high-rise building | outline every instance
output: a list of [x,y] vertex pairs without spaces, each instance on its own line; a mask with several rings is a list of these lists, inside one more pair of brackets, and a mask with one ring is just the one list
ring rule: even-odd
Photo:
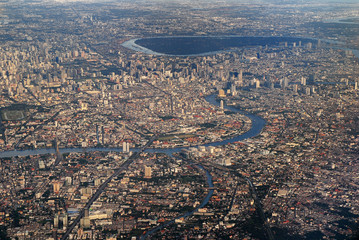
[[82,188],[80,191],[83,196],[87,196],[88,197],[92,195],[92,189],[89,187],[85,188]]
[[84,111],[88,110],[88,104],[84,102],[81,102],[80,100],[80,107],[82,111]]
[[231,166],[232,165],[231,161],[232,160],[228,158],[224,160],[223,161],[222,165],[227,166]]
[[313,86],[311,88],[311,93],[316,93],[316,88],[317,87]]
[[237,93],[235,84],[231,84],[231,92],[232,96],[235,96]]
[[71,176],[67,176],[65,179],[65,182],[67,186],[71,186],[72,184],[72,177]]
[[102,179],[98,178],[97,177],[94,181],[94,185],[97,186],[101,185],[102,181]]
[[224,109],[224,101],[222,99],[220,102],[220,108],[223,109]]
[[145,166],[145,176],[143,177],[147,178],[151,178],[152,176],[152,171],[151,167],[149,167]]
[[298,91],[298,85],[296,83],[293,88],[293,90],[296,94]]
[[223,89],[219,89],[219,92],[218,97],[222,98],[225,97],[226,97],[225,92]]
[[67,213],[65,213],[62,220],[63,222],[63,229],[66,229],[68,225],[68,217]]
[[60,190],[60,184],[57,180],[56,182],[53,182],[53,190],[55,194],[58,194]]
[[311,93],[311,89],[312,88],[308,87],[306,89],[306,95],[310,95]]
[[126,142],[123,142],[123,151],[125,154],[126,150],[126,146],[127,146]]
[[43,160],[39,160],[39,169],[44,169],[45,167],[44,161]]
[[90,228],[90,222],[89,213],[89,209],[85,209],[84,216],[80,221],[80,224],[82,228]]
[[284,78],[282,84],[282,88],[287,88],[289,83],[289,82],[288,78]]
[[239,86],[242,86],[243,84],[243,70],[241,69],[238,75],[238,78]]
[[54,221],[54,228],[58,228],[59,224],[59,218],[58,214],[55,214]]
[[260,82],[257,78],[256,83],[256,88],[260,88]]
[[301,83],[304,87],[306,84],[306,78],[302,77],[301,79]]

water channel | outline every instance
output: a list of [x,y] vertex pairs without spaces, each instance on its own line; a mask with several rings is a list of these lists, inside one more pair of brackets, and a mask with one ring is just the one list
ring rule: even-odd
[[[265,120],[258,116],[241,110],[231,106],[225,106],[225,109],[234,112],[242,114],[251,119],[251,128],[247,132],[229,139],[226,139],[218,142],[214,142],[202,145],[203,146],[219,146],[243,140],[257,136],[262,130],[266,124]],[[209,172],[200,165],[195,165],[205,172],[207,184],[209,188],[209,190],[206,196],[198,207],[191,211],[183,214],[170,221],[156,227],[149,231],[140,238],[145,239],[152,234],[161,229],[175,222],[176,219],[185,218],[192,215],[200,208],[204,207],[209,201],[213,193],[213,186],[212,177]],[[45,149],[17,150],[7,151],[0,152],[0,158],[35,155],[52,154],[56,153],[54,148],[47,148]],[[60,153],[83,152],[91,152],[95,151],[110,152],[122,152],[122,148],[108,148],[94,147],[92,148],[64,148],[60,149]],[[164,153],[170,155],[190,147],[179,147],[177,148],[164,149],[152,148],[146,149],[145,152],[156,153]],[[157,53],[135,44],[136,39],[126,42],[126,47],[133,46],[137,47],[136,51],[143,51],[141,52],[151,51],[150,54],[155,54]],[[210,95],[205,98],[207,102],[211,103],[212,105],[219,106],[219,103],[216,99],[215,95]],[[359,57],[359,50],[345,49],[343,50],[352,50],[355,55]],[[137,148],[132,148],[131,151],[135,152],[140,150]]]
[[[252,123],[250,130],[242,134],[229,139],[223,140],[222,141],[205,144],[202,146],[219,146],[239,141],[242,141],[249,138],[257,136],[262,130],[266,123],[262,118],[253,114],[246,112],[234,107],[230,106],[225,106],[225,109],[234,112],[240,113],[246,116],[251,119]],[[45,148],[43,149],[19,150],[13,150],[0,152],[0,158],[13,157],[20,156],[41,155],[46,154],[55,153],[55,148]],[[118,152],[122,152],[122,148],[91,147],[92,148],[60,148],[60,153],[83,152],[91,152],[96,151],[111,152],[109,151]],[[149,148],[145,150],[145,152],[156,153],[165,153],[171,155],[184,149],[188,149],[190,147],[178,147],[176,148],[171,148],[167,149],[159,148]],[[219,103],[216,99],[215,95],[210,95],[205,98],[207,102],[219,107]],[[138,148],[131,148],[131,151],[135,152],[138,151]]]
[[[245,115],[251,119],[251,126],[250,130],[240,135],[222,141],[205,144],[204,146],[218,146],[244,140],[256,136],[261,132],[264,127],[266,123],[262,118],[253,114],[246,112],[234,107],[230,106],[225,106],[225,109],[234,112],[240,113]],[[146,234],[142,235],[140,239],[145,239],[157,231],[175,222],[176,219],[185,218],[192,215],[197,212],[199,208],[206,206],[213,194],[213,183],[211,174],[204,168],[200,165],[195,165],[200,169],[205,172],[207,185],[210,188],[206,196],[199,205],[194,210],[185,213],[181,215],[170,221],[156,227],[147,232]],[[44,154],[55,153],[55,149],[36,149],[34,150],[8,151],[0,152],[0,158],[8,157],[23,156],[35,155],[40,154]],[[105,151],[122,152],[121,148],[64,148],[59,150],[61,153],[80,152]],[[146,149],[146,152],[167,153],[165,154],[171,155],[174,153],[189,148],[187,147],[179,147],[181,148],[161,149],[156,149],[152,148]],[[206,97],[206,101],[212,104],[212,105],[219,106],[219,102],[215,100],[216,98],[214,94]],[[130,151],[137,151],[140,149],[134,148]]]

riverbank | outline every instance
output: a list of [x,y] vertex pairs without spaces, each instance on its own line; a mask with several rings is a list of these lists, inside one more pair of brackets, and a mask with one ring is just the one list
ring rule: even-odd
[[[239,141],[242,141],[248,138],[254,137],[260,134],[266,123],[265,120],[258,116],[241,110],[237,108],[230,106],[225,106],[225,109],[231,111],[242,114],[250,118],[252,123],[249,131],[237,136],[217,142],[208,143],[200,146],[206,146],[204,147],[213,146],[218,146]],[[16,150],[6,151],[0,152],[0,158],[12,157],[21,156],[40,155],[47,154],[55,154],[55,148],[43,148],[45,149],[21,150]],[[94,147],[90,148],[59,148],[60,153],[83,152],[103,151],[108,152],[122,152],[122,148],[111,148]],[[159,148],[148,148],[145,152],[155,153],[156,152],[171,155],[184,149],[188,149],[190,147],[178,147],[176,148],[165,149]],[[210,103],[215,106],[219,106],[220,105],[218,101],[216,101],[216,96],[213,94],[205,97],[206,101]],[[137,152],[139,148],[131,148],[130,151]]]

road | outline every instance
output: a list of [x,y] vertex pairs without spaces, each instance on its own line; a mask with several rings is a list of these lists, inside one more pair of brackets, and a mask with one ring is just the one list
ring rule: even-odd
[[105,182],[101,184],[95,193],[89,200],[85,206],[81,209],[78,216],[77,217],[71,224],[68,228],[65,234],[62,236],[61,240],[63,240],[67,239],[72,231],[80,221],[83,217],[86,209],[89,209],[90,207],[98,198],[105,189],[110,181],[114,178],[116,177],[122,172],[128,168],[139,155],[141,153],[152,144],[154,140],[159,136],[155,135],[142,147],[140,148],[138,152],[136,152],[132,155],[123,163],[121,165]]
[[271,229],[265,217],[261,202],[259,199],[255,190],[255,187],[249,178],[246,177],[237,171],[234,170],[229,168],[212,163],[209,162],[205,164],[203,163],[200,164],[211,166],[220,170],[230,172],[247,181],[249,185],[251,194],[253,199],[260,218],[261,218],[263,226],[265,230],[267,237],[267,239],[271,240],[275,239]]
[[151,235],[152,235],[156,232],[174,223],[176,219],[186,218],[192,215],[200,209],[207,205],[212,196],[214,191],[213,186],[212,176],[210,174],[207,169],[205,169],[202,165],[195,163],[190,160],[184,158],[180,158],[183,159],[181,160],[188,161],[188,163],[192,165],[193,164],[197,166],[198,168],[203,170],[205,174],[207,183],[208,185],[208,190],[209,190],[206,196],[196,208],[191,211],[185,213],[175,217],[171,220],[168,221],[149,230],[139,237],[139,240],[151,239]]
[[239,173],[238,174],[240,175],[246,179],[246,180],[249,184],[254,202],[259,213],[260,218],[262,219],[263,225],[266,231],[267,236],[269,240],[273,240],[275,239],[270,227],[265,217],[264,211],[263,210],[262,205],[258,197],[253,184],[248,178],[243,176]]

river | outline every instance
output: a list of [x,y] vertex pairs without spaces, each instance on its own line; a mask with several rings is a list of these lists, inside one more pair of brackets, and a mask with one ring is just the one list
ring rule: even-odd
[[[231,111],[240,113],[246,116],[251,119],[252,124],[250,129],[246,132],[242,134],[226,140],[205,144],[202,146],[219,146],[235,142],[240,141],[257,136],[261,132],[264,127],[266,123],[262,118],[253,114],[246,112],[234,107],[230,106],[225,106],[226,109]],[[45,148],[43,149],[21,150],[16,150],[6,151],[0,152],[0,158],[20,156],[41,155],[50,153],[55,154],[55,148]],[[113,148],[95,147],[90,148],[60,148],[60,153],[81,152],[91,152],[96,151],[111,152],[109,151],[118,152],[122,152],[122,148]],[[165,149],[161,148],[150,148],[145,150],[145,152],[156,153],[165,153],[171,155],[184,149],[188,149],[190,147],[180,147],[176,148]],[[216,106],[219,106],[219,102],[216,101],[216,97],[214,94],[206,97],[206,101]],[[130,150],[134,152],[138,151],[138,148],[131,148]]]
[[278,46],[286,42],[290,45],[301,42],[303,44],[311,43],[314,44],[318,41],[312,38],[304,37],[274,36],[250,36],[223,35],[219,36],[173,36],[155,37],[131,39],[121,44],[124,47],[136,51],[154,55],[177,56],[187,57],[190,56],[203,56],[216,54],[218,53],[231,51],[232,48],[249,48],[261,46]]
[[[250,130],[238,136],[218,142],[208,143],[203,146],[217,146],[238,141],[257,136],[261,132],[264,127],[266,123],[262,118],[253,114],[246,112],[242,111],[237,108],[229,106],[225,106],[225,109],[235,112],[240,113],[245,115],[251,119],[251,126]],[[213,188],[213,184],[212,177],[208,170],[204,168],[200,165],[195,165],[204,171],[206,176],[206,180],[209,190],[206,196],[199,205],[194,210],[185,213],[177,217],[170,221],[156,227],[150,230],[144,235],[142,235],[140,239],[145,239],[157,231],[175,222],[176,219],[185,218],[192,215],[200,209],[207,205],[214,192]],[[31,155],[42,154],[55,153],[55,149],[34,149],[36,150],[8,151],[0,152],[0,158],[8,157],[21,156],[27,156]],[[105,151],[123,152],[121,148],[64,148],[59,150],[61,153],[78,152]],[[171,155],[174,153],[189,148],[187,147],[180,147],[182,148],[162,149],[146,149],[146,152],[167,153],[165,154]],[[216,106],[219,106],[219,104],[216,100],[215,94],[205,97],[206,101]],[[133,151],[139,151],[138,147],[130,150]]]

